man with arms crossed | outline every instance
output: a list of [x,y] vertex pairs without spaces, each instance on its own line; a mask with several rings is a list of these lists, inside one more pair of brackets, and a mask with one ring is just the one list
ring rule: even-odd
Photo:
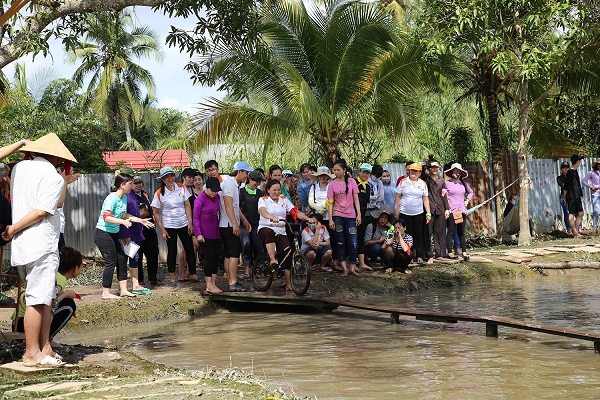
[[58,243],[60,231],[60,217],[57,209],[64,205],[67,184],[75,180],[77,175],[59,174],[56,168],[66,163],[65,170],[70,171],[69,162],[77,162],[55,133],[51,133],[21,148],[24,153],[35,153],[35,159],[19,162],[12,171],[11,190],[13,201],[12,218],[14,224],[7,227],[3,235],[6,239],[13,238],[11,257],[12,264],[18,267],[19,273],[26,281],[26,310],[24,318],[26,349],[23,362],[26,367],[58,367],[64,364],[52,349],[49,337],[52,318],[52,304],[56,294],[55,281],[59,263]]

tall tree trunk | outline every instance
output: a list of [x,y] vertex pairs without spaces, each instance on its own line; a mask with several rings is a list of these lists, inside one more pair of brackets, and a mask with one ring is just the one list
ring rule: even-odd
[[[486,103],[488,114],[491,151],[493,175],[494,194],[498,193],[503,189],[505,185],[502,167],[502,148],[500,140],[498,117],[498,107],[496,93],[489,93],[486,97]],[[498,196],[495,198],[496,214],[496,233],[499,234],[502,220],[503,208],[503,196]]]
[[519,102],[519,135],[518,158],[520,186],[519,215],[519,221],[520,229],[518,239],[518,246],[526,246],[531,244],[532,240],[529,228],[529,190],[531,181],[527,166],[527,146],[531,133],[531,128],[528,127],[528,117],[530,110],[530,105],[528,99],[528,79],[521,79],[521,90]]
[[124,122],[124,127],[127,143],[130,151],[132,151],[134,150],[133,146],[132,137],[131,133],[128,119],[125,119]]

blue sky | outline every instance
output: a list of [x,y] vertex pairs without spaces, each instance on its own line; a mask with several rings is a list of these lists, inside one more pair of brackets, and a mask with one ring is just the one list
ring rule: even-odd
[[[153,74],[156,86],[157,102],[159,107],[169,107],[193,113],[198,104],[203,98],[212,96],[221,98],[225,95],[213,88],[193,85],[189,73],[185,71],[184,67],[190,59],[188,55],[180,53],[178,49],[174,47],[170,48],[166,46],[165,41],[166,36],[170,30],[171,25],[185,29],[192,29],[195,22],[192,18],[188,20],[181,18],[169,18],[160,12],[154,13],[149,7],[137,7],[132,10],[136,25],[146,25],[152,28],[160,38],[160,43],[163,47],[163,60],[159,62],[145,60],[141,63]],[[66,54],[60,41],[53,41],[50,45],[51,57],[44,58],[38,55],[33,62],[31,57],[23,57],[18,62],[25,63],[27,76],[31,77],[37,74],[48,76],[52,79],[63,78],[70,78],[75,70],[76,65],[66,62]],[[16,62],[8,66],[3,71],[8,78],[12,77]]]

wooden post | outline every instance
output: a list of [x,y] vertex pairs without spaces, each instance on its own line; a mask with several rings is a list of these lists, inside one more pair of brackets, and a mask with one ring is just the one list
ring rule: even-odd
[[392,312],[390,316],[390,323],[393,324],[399,324],[399,313]]
[[487,322],[486,325],[486,337],[498,337],[498,325],[493,323]]

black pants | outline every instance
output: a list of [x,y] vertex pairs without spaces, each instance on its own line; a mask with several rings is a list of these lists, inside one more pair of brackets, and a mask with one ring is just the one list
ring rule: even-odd
[[128,257],[124,252],[121,242],[119,240],[119,233],[109,233],[97,228],[94,230],[94,240],[104,260],[105,265],[102,277],[102,284],[103,288],[111,288],[115,269],[117,269],[117,277],[119,281],[127,280],[127,263]]
[[186,253],[186,260],[189,272],[192,275],[196,274],[196,257],[193,245],[192,237],[189,235],[187,226],[180,228],[165,228],[169,236],[167,243],[168,250],[167,259],[168,273],[174,273],[177,260],[177,236],[181,240],[182,246]]
[[213,275],[218,273],[219,265],[222,253],[222,248],[220,239],[210,239],[204,238],[205,242],[200,244],[200,249],[203,253],[204,260],[203,265],[204,276],[209,277]]
[[[75,313],[76,307],[74,300],[71,298],[64,298],[58,305],[54,311],[50,328],[50,340],[52,340],[56,335],[69,321]],[[24,333],[24,318],[19,318],[17,322],[17,332]]]
[[395,251],[394,256],[394,257],[392,261],[392,270],[394,271],[398,271],[402,272],[406,271],[413,257],[405,252],[401,252],[397,253]]
[[138,279],[140,283],[144,282],[143,263],[143,256],[146,255],[147,262],[148,278],[151,283],[157,281],[159,251],[157,246],[159,246],[157,234],[155,228],[144,228],[143,233],[145,240],[137,243],[141,247],[138,251]]
[[357,254],[365,254],[365,245],[364,240],[367,226],[373,221],[373,218],[365,212],[363,214],[361,210],[361,224],[357,228]]
[[325,226],[329,234],[332,251],[332,260],[338,260],[338,253],[337,246],[335,242],[336,234],[335,229],[330,229],[329,224],[329,220],[324,220],[323,223]]
[[425,240],[424,230],[425,226],[425,212],[417,215],[411,216],[404,214],[400,214],[400,218],[402,218],[406,223],[406,231],[413,237],[415,253],[415,258],[427,259],[426,253]]
[[[446,245],[446,220],[445,215],[433,214],[429,223],[426,231],[429,235],[425,242],[428,244],[427,253],[428,258],[434,257],[447,257]],[[433,252],[430,244],[431,240],[431,236],[433,236],[433,243],[434,241]]]
[[[452,242],[455,229],[457,231],[463,253],[466,253],[465,228],[466,214],[463,214],[463,223],[456,224],[452,215],[448,219],[448,231],[446,237],[447,248],[449,252],[453,251]],[[455,246],[459,245],[455,243]]]

